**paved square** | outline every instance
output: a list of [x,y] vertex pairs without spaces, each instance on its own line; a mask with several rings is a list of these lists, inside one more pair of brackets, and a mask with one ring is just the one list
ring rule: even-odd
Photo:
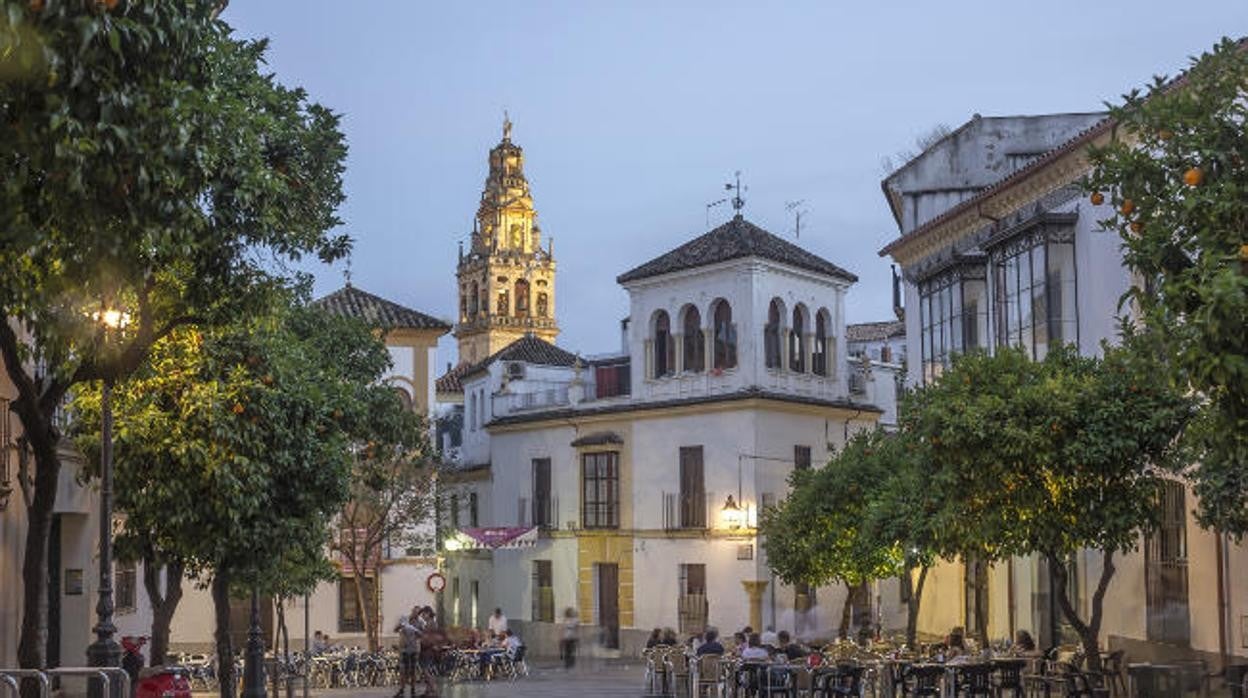
[[[644,667],[639,661],[624,662],[616,661],[607,662],[584,660],[572,672],[551,664],[530,664],[530,676],[513,681],[471,682],[442,685],[440,696],[447,698],[588,698],[626,696],[632,697],[641,696]],[[365,689],[337,689],[312,692],[318,698],[338,698],[348,696],[364,696],[368,698],[393,698],[395,688],[369,688]],[[422,696],[419,687],[416,696]]]

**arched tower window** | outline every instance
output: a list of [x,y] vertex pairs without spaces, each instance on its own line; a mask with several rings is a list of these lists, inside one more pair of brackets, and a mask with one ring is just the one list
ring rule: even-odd
[[496,310],[496,314],[500,316],[504,316],[508,315],[510,311],[509,294],[508,289],[500,289],[497,295]]
[[674,371],[675,348],[671,333],[670,319],[666,311],[661,310],[656,312],[653,323],[653,333],[654,369],[653,374],[655,378],[671,375]]
[[826,309],[821,309],[816,315],[814,341],[812,356],[812,373],[821,376],[829,376],[829,360],[830,356],[829,347],[830,343],[829,339],[830,315]]
[[783,303],[776,297],[770,303],[767,322],[764,329],[765,367],[778,369],[783,367],[782,359],[781,328],[784,314]]
[[529,316],[529,284],[527,280],[520,279],[515,282],[515,312],[516,316],[521,317]]
[[799,305],[794,308],[792,319],[792,324],[789,336],[789,356],[790,369],[796,372],[805,372],[804,349],[806,314],[803,306]]
[[469,299],[468,312],[470,318],[474,318],[478,313],[479,307],[478,302],[480,295],[479,287],[476,281],[471,284],[471,295]]
[[460,311],[460,319],[462,323],[468,320],[468,306],[469,302],[468,287],[461,288]]
[[702,372],[705,367],[705,339],[702,331],[700,314],[696,306],[690,304],[685,306],[682,312],[682,330],[683,334],[682,343],[682,352],[685,371],[694,372]]
[[548,307],[548,296],[546,292],[538,292],[536,295],[536,312],[537,316],[543,318],[548,317],[549,310]]
[[736,331],[732,321],[732,308],[726,300],[720,299],[715,302],[712,307],[714,348],[713,367],[720,370],[734,368],[737,364],[737,348]]

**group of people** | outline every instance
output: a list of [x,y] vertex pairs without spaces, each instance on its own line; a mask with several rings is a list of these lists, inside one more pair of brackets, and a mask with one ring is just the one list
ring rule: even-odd
[[427,663],[421,662],[422,650],[432,650],[434,637],[437,628],[435,616],[432,608],[428,606],[415,606],[408,615],[402,616],[394,629],[399,636],[400,668],[399,688],[394,698],[402,698],[404,687],[409,687],[414,698],[418,673],[424,685],[424,696],[432,697],[437,695],[436,683]]
[[[968,646],[964,628],[960,626],[955,626],[939,645],[940,654],[947,660],[956,659],[974,654],[974,648]],[[1008,652],[1012,656],[1025,657],[1035,656],[1041,654],[1031,634],[1026,630],[1020,629],[1015,633],[1012,644],[1009,645]]]
[[[710,654],[734,657],[749,661],[768,661],[782,658],[790,661],[803,658],[811,653],[810,649],[794,641],[787,629],[776,633],[772,627],[760,634],[748,626],[734,634],[732,643],[728,648],[721,642],[718,629],[710,627],[702,633],[693,635],[686,641],[686,647],[699,656]],[[680,645],[675,632],[671,628],[663,629],[655,628],[646,642],[646,648]]]

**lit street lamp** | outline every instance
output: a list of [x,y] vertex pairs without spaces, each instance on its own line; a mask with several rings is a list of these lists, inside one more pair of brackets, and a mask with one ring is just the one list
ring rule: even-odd
[[[87,647],[88,665],[95,667],[119,667],[121,663],[121,646],[113,639],[117,629],[113,623],[114,603],[113,597],[112,542],[112,523],[113,503],[112,499],[113,459],[111,394],[113,385],[113,377],[106,372],[104,377],[101,398],[100,510],[99,529],[99,571],[100,577],[96,610],[98,619],[93,631],[97,639]],[[95,314],[94,319],[100,323],[106,339],[109,331],[119,329],[127,323],[128,316],[120,311],[106,309]],[[91,696],[99,697],[102,691],[101,682],[91,681]]]

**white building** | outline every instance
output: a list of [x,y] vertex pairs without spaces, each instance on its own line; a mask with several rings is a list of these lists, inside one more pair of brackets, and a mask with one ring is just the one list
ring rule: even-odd
[[732,630],[746,625],[794,629],[801,635],[825,634],[838,622],[845,589],[794,589],[771,576],[756,531],[758,510],[785,496],[790,471],[822,463],[854,432],[892,419],[895,396],[894,365],[848,362],[844,313],[845,297],[856,276],[757,227],[738,215],[733,220],[617,278],[631,298],[621,352],[585,360],[531,335],[460,372],[464,398],[463,449],[443,474],[444,522],[450,531],[446,609],[453,623],[480,626],[495,606],[501,607],[540,651],[552,648],[558,616],[571,607],[605,647],[635,651],[652,627],[671,627],[687,635],[709,624]]
[[[937,377],[953,353],[1017,344],[1039,359],[1057,342],[1074,343],[1083,354],[1096,355],[1102,340],[1115,341],[1120,297],[1130,287],[1131,273],[1123,264],[1117,232],[1100,226],[1113,212],[1082,197],[1078,182],[1089,170],[1087,147],[1107,142],[1114,124],[1101,113],[974,119],[930,147],[882,182],[901,235],[880,252],[893,258],[903,271],[909,384],[916,385]],[[1124,650],[1136,661],[1176,652],[1218,661],[1248,651],[1248,549],[1194,523],[1194,495],[1177,480],[1167,489],[1163,528],[1142,540],[1138,551],[1119,555],[1106,603],[1101,643]],[[974,628],[976,613],[986,613],[990,637],[1001,638],[1026,628],[1045,646],[1065,635],[1046,563],[1033,557],[1019,557],[978,573],[987,576],[986,604],[965,591],[973,574],[961,564],[944,564],[933,570],[925,588],[920,630],[938,636],[957,624]],[[1076,580],[1073,600],[1085,618],[1102,562],[1096,551],[1084,551],[1070,561]]]

